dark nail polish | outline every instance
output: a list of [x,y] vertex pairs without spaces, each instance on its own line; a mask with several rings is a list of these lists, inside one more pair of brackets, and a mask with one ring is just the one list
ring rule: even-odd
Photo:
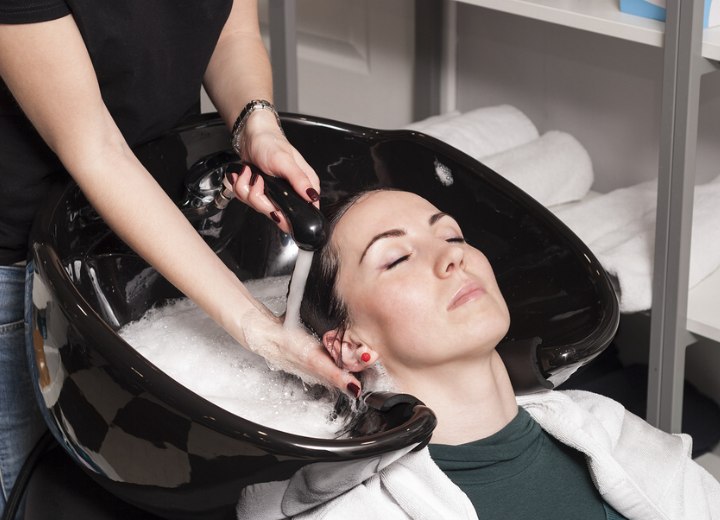
[[258,176],[258,174],[257,173],[253,171],[250,179],[249,184],[250,186],[254,186],[257,180]]
[[314,202],[318,201],[320,197],[316,190],[313,188],[307,188],[306,192],[309,198]]
[[347,390],[353,395],[357,398],[360,396],[360,388],[355,384],[351,382],[347,384]]
[[271,212],[270,215],[273,220],[277,223],[280,223],[280,218],[277,212]]

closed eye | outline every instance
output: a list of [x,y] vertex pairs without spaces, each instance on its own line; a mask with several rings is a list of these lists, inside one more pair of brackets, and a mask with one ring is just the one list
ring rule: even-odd
[[409,259],[410,255],[409,254],[401,257],[393,261],[389,264],[386,266],[386,270],[388,270],[392,269],[401,263]]
[[462,237],[454,237],[446,240],[447,242],[452,243],[466,243],[466,240]]

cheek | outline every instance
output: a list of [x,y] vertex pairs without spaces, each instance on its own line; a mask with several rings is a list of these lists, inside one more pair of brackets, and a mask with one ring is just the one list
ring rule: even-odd
[[429,311],[427,303],[434,301],[423,289],[422,284],[411,283],[398,277],[372,287],[366,286],[355,301],[359,304],[355,306],[356,323],[367,327],[374,323],[384,330],[390,330],[394,328],[407,328],[415,325],[415,319],[425,315]]
[[505,306],[504,300],[500,290],[492,267],[485,255],[474,249],[473,252],[470,256],[470,260],[472,264],[471,270],[481,279],[488,292],[492,293],[496,298],[502,300],[502,305]]
[[375,348],[379,348],[400,355],[407,350],[415,350],[419,339],[426,337],[434,329],[433,318],[437,313],[435,299],[428,292],[426,283],[411,283],[403,277],[397,276],[372,286],[366,285],[349,299],[348,309],[352,325],[364,335],[364,340]]
[[488,316],[488,321],[492,326],[489,335],[495,334],[498,342],[506,334],[510,324],[510,319],[508,307],[498,285],[490,263],[484,255],[480,254],[478,267],[487,289],[493,300],[492,310]]

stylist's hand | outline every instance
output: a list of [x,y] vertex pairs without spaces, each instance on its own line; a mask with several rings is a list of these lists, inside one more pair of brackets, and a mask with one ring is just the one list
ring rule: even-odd
[[[242,160],[252,163],[268,174],[286,179],[300,196],[309,202],[319,204],[319,179],[314,171],[301,155],[288,141],[278,125],[273,113],[268,110],[257,110],[251,113],[242,132],[240,143],[240,156]],[[286,233],[290,231],[287,221],[265,195],[263,179],[253,175],[247,166],[234,180],[235,195],[243,202],[272,220]]]
[[270,366],[296,375],[309,384],[320,384],[338,388],[354,398],[359,396],[361,386],[359,381],[348,371],[340,369],[333,361],[323,346],[302,328],[284,328],[280,321],[257,309],[253,308],[240,318],[246,348],[265,358]]

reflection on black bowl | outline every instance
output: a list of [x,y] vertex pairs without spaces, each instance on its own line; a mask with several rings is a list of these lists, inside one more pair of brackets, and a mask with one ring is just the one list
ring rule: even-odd
[[[108,230],[74,184],[58,187],[36,224],[31,246],[35,261],[35,349],[30,352],[37,375],[37,394],[51,430],[73,458],[107,489],[130,502],[168,518],[231,518],[240,490],[248,484],[285,479],[307,464],[334,462],[341,472],[342,464],[427,442],[436,422],[431,412],[410,396],[382,394],[371,399],[381,430],[338,440],[316,439],[278,432],[235,416],[183,388],[135,352],[116,333],[121,326],[142,316],[150,308],[180,294]],[[458,219],[469,242],[483,250],[491,262],[511,311],[512,327],[500,347],[518,392],[554,387],[607,346],[618,324],[617,302],[606,274],[586,247],[543,207],[475,160],[434,139],[415,132],[376,130],[295,115],[285,115],[282,122],[287,135],[321,177],[323,205],[370,186],[388,185],[418,193]],[[234,201],[222,212],[206,211],[227,155],[229,136],[217,118],[207,118],[137,148],[138,157],[184,210],[206,241],[242,280],[290,274],[296,253],[295,245],[266,219]],[[195,191],[189,198],[184,186],[186,176]]]

